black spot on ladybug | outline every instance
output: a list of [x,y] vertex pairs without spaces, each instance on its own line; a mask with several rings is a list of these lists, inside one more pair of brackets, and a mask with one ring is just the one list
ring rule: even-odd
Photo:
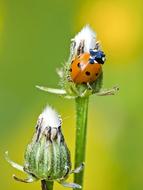
[[72,72],[72,68],[70,68],[69,71]]
[[96,76],[98,76],[98,73],[96,73]]
[[91,72],[87,71],[84,73],[88,76],[91,74],[89,73]]
[[80,62],[76,65],[80,68],[83,68],[81,67],[84,65],[80,64]]

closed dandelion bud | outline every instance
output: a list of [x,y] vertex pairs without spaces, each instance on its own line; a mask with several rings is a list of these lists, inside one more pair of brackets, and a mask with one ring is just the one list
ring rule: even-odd
[[104,51],[101,48],[99,41],[97,41],[96,33],[93,31],[89,25],[86,25],[71,41],[70,55],[68,60],[65,64],[64,63],[62,68],[56,70],[60,78],[60,82],[59,83],[61,87],[61,89],[56,89],[37,85],[36,87],[40,89],[41,90],[51,93],[63,96],[66,98],[76,98],[80,97],[82,98],[87,97],[93,94],[95,94],[99,96],[114,95],[119,90],[118,86],[114,86],[113,88],[107,89],[101,89],[103,81],[103,70],[102,68],[105,62],[106,58]]
[[17,177],[14,174],[14,179],[21,182],[30,183],[38,180],[42,180],[42,184],[49,181],[53,182],[56,181],[61,184],[65,187],[76,188],[81,188],[81,186],[75,183],[68,183],[65,181],[71,173],[79,173],[83,168],[83,163],[77,168],[75,170],[71,170],[71,165],[70,152],[65,142],[64,137],[62,133],[61,128],[62,121],[60,117],[57,112],[53,109],[51,107],[47,106],[40,116],[39,115],[38,119],[33,137],[31,141],[28,145],[25,151],[24,162],[24,166],[22,166],[12,161],[8,156],[8,152],[6,152],[5,156],[7,161],[15,168],[23,172],[29,176],[25,179],[21,179]]
[[71,166],[70,153],[65,142],[64,137],[61,130],[61,119],[59,115],[50,107],[47,107],[39,117],[37,122],[36,129],[35,133],[31,142],[28,146],[25,153],[25,161],[24,170],[35,175],[38,179],[55,180],[60,179],[68,175],[69,171],[71,170]]
[[72,91],[77,93],[77,96],[87,96],[91,94],[99,92],[100,89],[102,85],[102,80],[103,76],[102,65],[104,64],[105,60],[105,54],[101,49],[99,42],[96,38],[96,34],[87,24],[72,40],[71,49],[69,61],[66,63],[65,68],[65,75],[64,79],[63,84],[66,84],[65,88],[66,88],[68,92],[69,88]]

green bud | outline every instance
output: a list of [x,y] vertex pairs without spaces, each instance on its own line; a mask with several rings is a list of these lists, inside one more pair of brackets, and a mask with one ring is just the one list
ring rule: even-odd
[[37,124],[35,133],[31,142],[28,146],[25,152],[25,160],[24,169],[26,172],[34,174],[37,178],[41,179],[50,180],[57,180],[67,176],[68,175],[71,168],[70,152],[65,142],[64,137],[61,130],[61,120],[57,113],[52,109],[48,106],[44,111],[39,117]]
[[[100,89],[102,88],[103,80],[103,70],[102,68],[105,61],[105,55],[103,51],[101,50],[101,46],[99,42],[96,37],[96,33],[91,29],[89,25],[86,25],[71,41],[70,55],[68,60],[65,64],[64,63],[62,68],[58,69],[57,70],[58,76],[59,74],[60,79],[59,83],[62,89],[58,89],[41,86],[37,85],[36,87],[41,90],[45,91],[49,93],[57,94],[62,96],[65,98],[74,98],[81,97],[81,98],[90,96],[91,95],[95,94],[99,96],[114,95],[118,91],[118,87],[116,86],[110,89]],[[88,59],[85,57],[88,56]]]
[[[61,85],[63,89],[66,89],[67,93],[71,95],[72,96],[81,97],[85,97],[99,92],[102,86],[103,76],[102,64],[97,64],[101,66],[99,71],[98,72],[98,77],[96,77],[93,81],[90,75],[95,70],[89,70],[89,75],[87,78],[85,72],[86,68],[88,68],[88,64],[91,65],[94,65],[96,68],[97,63],[92,56],[90,53],[90,50],[96,51],[100,51],[101,49],[99,42],[96,38],[96,33],[91,29],[89,25],[86,25],[72,40],[69,59],[67,63],[65,63],[63,70],[63,77],[60,70],[59,76],[61,77]],[[83,54],[87,54],[91,56],[88,58],[93,59],[93,63],[91,64],[90,64],[88,59],[86,64],[84,62],[80,62],[80,58],[79,57],[85,55]],[[85,79],[86,81],[88,77],[88,82],[84,82]],[[75,76],[72,79],[71,74],[73,72],[72,76]],[[79,67],[78,64],[80,65],[81,64],[83,66]],[[72,67],[73,63],[74,65],[73,69]],[[74,60],[76,60],[75,64]]]
[[66,187],[77,188],[81,188],[81,186],[77,184],[73,183],[69,183],[65,182],[65,181],[71,173],[79,173],[83,168],[83,164],[74,170],[71,170],[71,163],[70,152],[67,146],[63,135],[61,129],[62,120],[55,110],[54,111],[51,107],[47,106],[46,108],[38,118],[38,119],[33,137],[31,141],[28,145],[25,151],[24,162],[24,166],[20,166],[20,165],[10,160],[8,156],[8,152],[6,152],[6,160],[15,168],[27,174],[28,174],[28,178],[24,179],[21,179],[15,176],[16,175],[13,176],[15,180],[27,183],[31,183],[31,182],[39,180],[43,181],[56,181]]

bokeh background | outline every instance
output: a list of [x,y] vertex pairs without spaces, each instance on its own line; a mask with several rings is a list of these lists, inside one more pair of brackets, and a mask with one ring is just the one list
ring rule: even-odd
[[[74,155],[75,127],[75,112],[73,100],[65,100],[56,96],[47,94],[35,88],[35,84],[53,87],[58,87],[58,77],[55,72],[56,68],[61,66],[68,58],[69,54],[70,39],[87,23],[96,31],[98,40],[100,40],[103,48],[107,56],[107,60],[104,66],[104,87],[111,87],[117,84],[121,87],[118,96],[104,97],[96,97],[94,96],[90,98],[88,122],[88,132],[85,175],[85,190],[143,190],[143,31],[142,21],[143,17],[143,1],[139,0],[122,0],[118,1],[108,0],[39,0],[0,0],[0,189],[11,190],[29,190],[40,189],[40,183],[26,184],[15,182],[11,177],[13,173],[23,177],[23,175],[12,168],[4,159],[4,152],[8,150],[11,158],[19,163],[23,163],[23,156],[24,150],[32,135],[37,118],[44,107],[47,103],[54,106],[62,116],[63,120],[63,129],[67,143],[71,151],[73,161]],[[60,190],[65,189],[56,183],[55,189]]]

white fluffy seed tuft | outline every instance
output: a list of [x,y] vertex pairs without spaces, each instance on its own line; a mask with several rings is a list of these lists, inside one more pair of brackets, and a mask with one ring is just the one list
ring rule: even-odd
[[61,119],[57,112],[52,108],[49,106],[47,106],[44,110],[39,116],[38,121],[38,123],[42,128],[44,131],[44,128],[49,127],[54,128],[58,128],[61,124]]
[[96,34],[91,28],[89,25],[86,25],[75,37],[75,38],[71,40],[75,42],[74,52],[75,51],[76,53],[78,49],[82,42],[84,45],[83,44],[84,52],[89,52],[90,49],[94,49],[96,45]]

